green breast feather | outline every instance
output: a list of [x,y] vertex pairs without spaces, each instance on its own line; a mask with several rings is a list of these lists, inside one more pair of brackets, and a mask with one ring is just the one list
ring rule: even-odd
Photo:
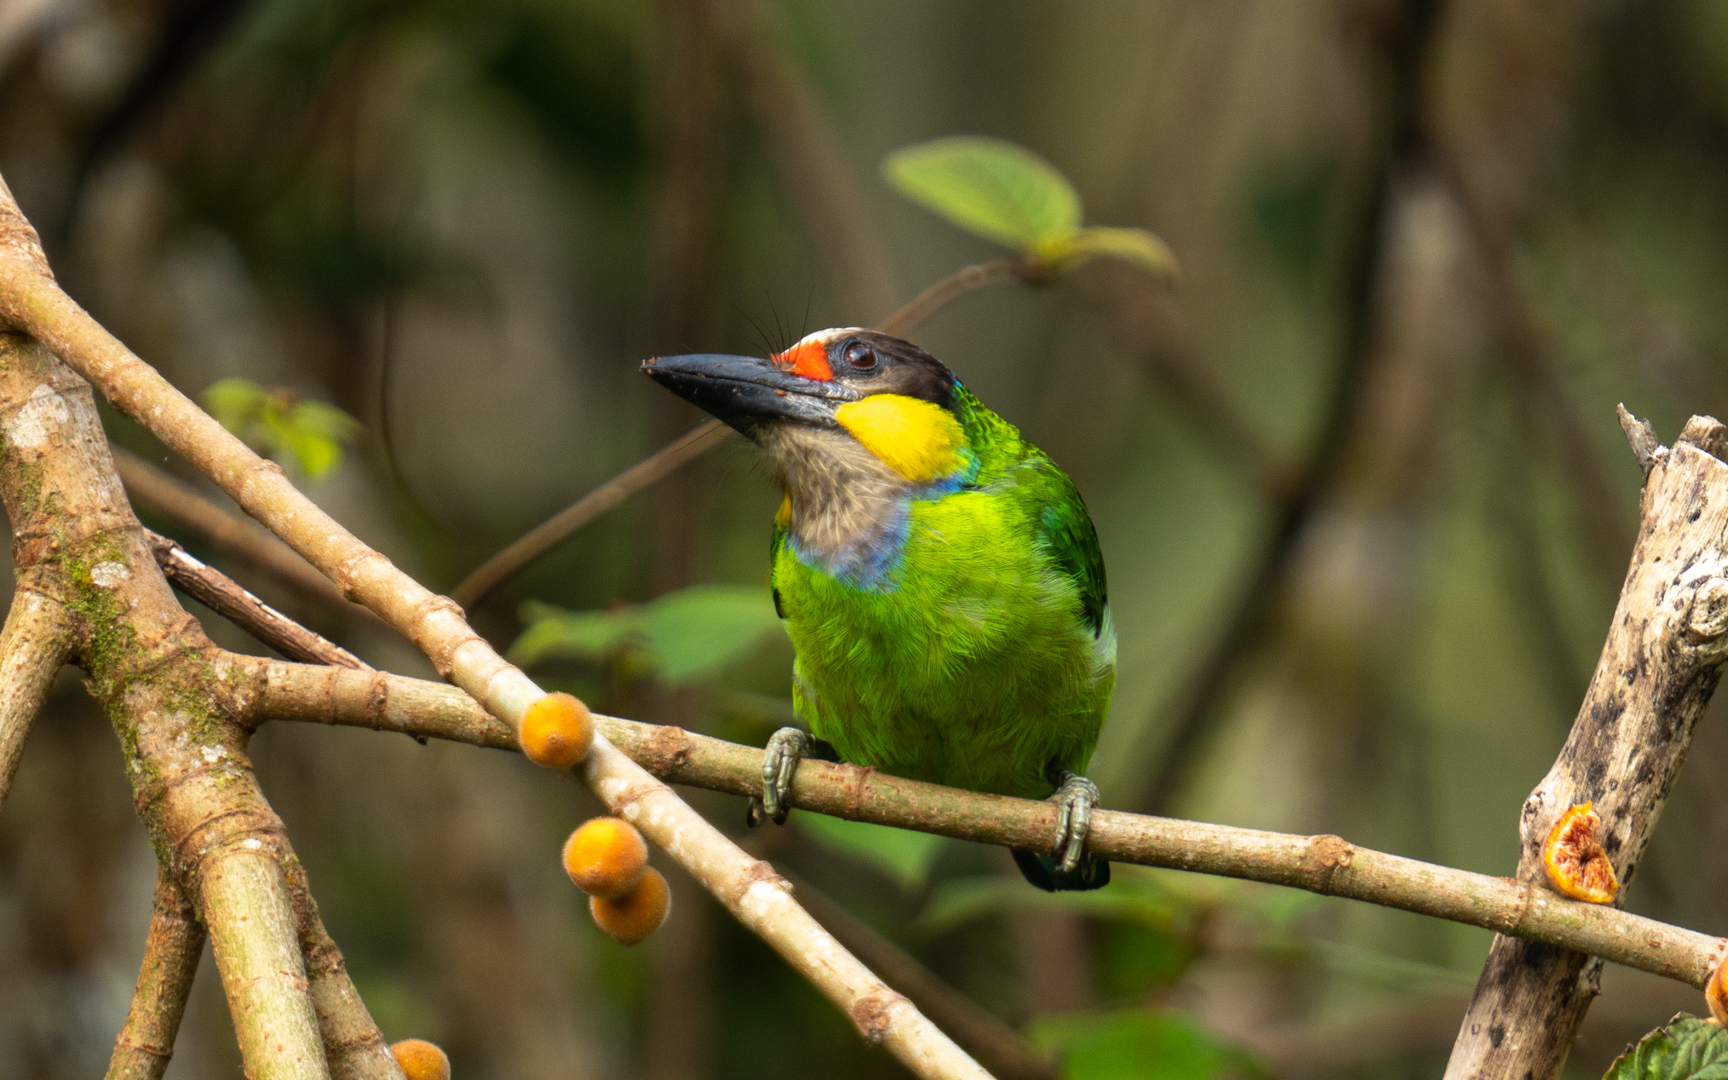
[[1046,455],[1020,439],[1015,429],[965,395],[961,411],[979,467],[971,485],[907,499],[904,527],[883,585],[868,590],[847,585],[800,558],[779,526],[772,541],[775,598],[797,652],[793,700],[799,716],[847,761],[875,766],[893,774],[1003,794],[1041,798],[1053,789],[1046,775],[1052,766],[1083,773],[1106,715],[1114,680],[1115,636],[1108,612],[1104,570],[1096,535],[1077,489]]

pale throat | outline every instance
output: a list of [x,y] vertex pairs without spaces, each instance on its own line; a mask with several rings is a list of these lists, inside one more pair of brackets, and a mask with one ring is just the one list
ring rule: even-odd
[[903,530],[907,501],[914,485],[846,433],[788,424],[765,432],[757,440],[774,465],[787,494],[781,517],[800,556],[820,563],[823,569],[838,577],[862,573],[888,552]]

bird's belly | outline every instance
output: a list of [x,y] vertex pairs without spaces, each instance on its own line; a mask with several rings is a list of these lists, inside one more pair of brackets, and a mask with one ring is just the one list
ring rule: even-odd
[[1103,721],[1113,685],[1113,657],[1101,657],[1100,644],[1079,619],[1074,594],[1033,552],[1000,552],[931,566],[909,557],[890,590],[860,590],[843,584],[782,552],[774,573],[797,656],[794,697],[801,717],[846,760],[898,775],[1004,794],[1042,797],[1052,789],[1045,777],[1050,765],[1083,772]]

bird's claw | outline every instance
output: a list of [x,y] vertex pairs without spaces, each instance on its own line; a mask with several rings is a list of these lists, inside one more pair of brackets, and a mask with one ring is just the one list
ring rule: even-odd
[[788,726],[780,728],[770,738],[765,748],[762,765],[763,792],[760,798],[752,797],[747,812],[747,822],[752,827],[758,826],[766,818],[783,825],[790,811],[790,794],[793,777],[799,761],[811,751],[811,739],[802,729]]
[[1096,785],[1085,777],[1063,770],[1058,775],[1058,789],[1049,799],[1060,806],[1056,837],[1051,856],[1061,858],[1060,871],[1064,874],[1072,874],[1086,857],[1085,846],[1089,832],[1091,810],[1100,803],[1100,792]]

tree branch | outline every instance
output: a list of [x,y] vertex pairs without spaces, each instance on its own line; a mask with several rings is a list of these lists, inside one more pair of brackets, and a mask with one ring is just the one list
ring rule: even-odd
[[117,1040],[105,1080],[160,1080],[167,1068],[207,934],[168,868],[162,867],[158,873],[150,925],[140,975],[125,1024]]
[[330,1080],[322,1039],[296,931],[294,914],[276,857],[260,848],[235,846],[208,860],[202,876],[202,906],[248,1077],[257,1080]]
[[[1603,842],[1621,884],[1613,903],[1622,902],[1728,656],[1728,467],[1711,452],[1723,452],[1725,428],[1712,418],[1693,417],[1672,449],[1650,451],[1637,544],[1596,671],[1570,735],[1553,767],[1525,803],[1520,821],[1519,879],[1541,889],[1543,844],[1556,821],[1573,805],[1591,802],[1604,824]],[[1558,1077],[1579,1026],[1599,988],[1601,950],[1500,938],[1494,942],[1448,1065],[1448,1077]]]
[[143,535],[159,566],[172,584],[287,657],[301,662],[332,665],[359,670],[370,670],[369,666],[347,651],[278,612],[223,574],[193,557],[173,540],[145,528]]
[[1029,265],[1026,259],[1018,257],[1005,257],[988,262],[968,266],[931,285],[913,299],[877,324],[875,328],[884,333],[904,338],[938,310],[971,291],[1014,278],[1028,279]]
[[74,622],[61,603],[32,589],[28,581],[20,580],[0,638],[0,805],[4,804],[19,765],[29,729],[40,712],[58,672],[74,649]]
[[129,495],[221,549],[229,551],[294,588],[356,615],[372,618],[369,611],[347,600],[318,570],[256,522],[212,503],[193,487],[135,454],[111,444],[115,467]]
[[462,608],[471,608],[502,581],[599,516],[718,445],[732,431],[720,421],[710,419],[597,488],[499,552],[467,576],[449,595]]
[[[1392,907],[1568,947],[1701,987],[1728,951],[1728,941],[1605,907],[1569,900],[1540,886],[1430,864],[1355,846],[1333,835],[1301,836],[1101,810],[1094,813],[1088,848],[1102,859],[1266,882]],[[514,750],[514,735],[449,686],[382,673],[370,674],[229,655],[229,663],[249,674],[245,693],[252,722],[274,719],[343,724]],[[835,816],[1011,847],[1040,849],[1054,837],[1057,811],[1053,804],[972,792],[894,777],[861,767],[807,759],[796,770],[792,805]],[[671,728],[596,715],[596,725],[614,745],[662,780],[740,795],[760,795],[762,750]]]
[[[54,281],[33,231],[0,182],[0,316],[29,333],[95,385],[115,404],[212,479],[246,511],[407,637],[432,660],[436,669],[514,729],[544,692],[467,625],[458,607],[397,569],[293,487],[280,467],[261,458],[130,351],[68,297]],[[625,818],[679,862],[843,1011],[869,1043],[884,1045],[915,1073],[927,1077],[984,1077],[983,1071],[905,999],[885,986],[798,906],[772,867],[747,855],[685,803],[597,734],[576,772],[613,812]],[[162,678],[155,672],[120,696],[111,683],[104,697],[116,720],[165,736],[175,722],[143,724],[136,714],[160,697],[136,692]],[[234,896],[274,905],[273,891],[250,861],[234,856]],[[233,943],[236,964],[273,958],[273,907],[258,922],[272,927]],[[230,988],[237,1028],[253,1004],[255,982],[238,980]],[[276,979],[275,1018],[289,1021],[288,983]],[[204,909],[213,940],[220,942],[233,928],[218,925],[207,903]],[[207,695],[226,685],[220,674],[212,683],[193,680]],[[222,819],[223,830],[237,829],[241,810]],[[297,1020],[279,1035],[301,1039]],[[197,833],[204,824],[178,823]],[[286,858],[287,844],[274,837]]]
[[1035,1050],[1018,1032],[952,987],[918,961],[845,908],[796,876],[790,877],[805,907],[843,943],[891,984],[912,999],[939,1026],[976,1057],[999,1080],[1057,1080],[1060,1073],[1051,1059]]
[[[470,609],[502,581],[599,516],[714,448],[731,431],[720,421],[711,419],[592,491],[486,561],[453,589],[450,595],[463,609]],[[1024,259],[1006,258],[964,268],[936,283],[880,323],[877,330],[904,337],[940,308],[966,292],[1024,274]]]

